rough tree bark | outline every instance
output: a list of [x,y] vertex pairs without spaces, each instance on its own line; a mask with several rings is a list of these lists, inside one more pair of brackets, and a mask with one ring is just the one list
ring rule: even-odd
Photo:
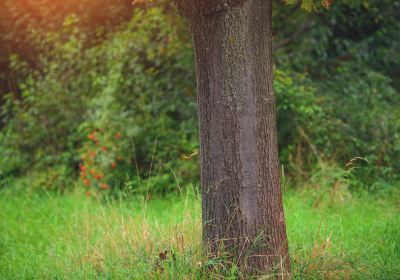
[[272,34],[271,30],[272,0],[175,0],[178,8],[189,20],[193,35],[197,72],[198,104],[200,131],[201,177],[203,212],[203,239],[208,250],[214,255],[224,252],[229,252],[232,259],[247,273],[275,273],[279,274],[291,272],[279,177],[275,99],[272,86],[273,82],[272,66]]

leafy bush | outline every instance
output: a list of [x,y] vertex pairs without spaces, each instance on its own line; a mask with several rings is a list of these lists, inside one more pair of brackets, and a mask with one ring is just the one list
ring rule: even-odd
[[[352,158],[361,157],[365,159],[356,161],[359,168],[355,172],[359,184],[372,185],[374,181],[393,181],[399,179],[399,140],[398,135],[400,130],[399,117],[399,84],[398,79],[399,59],[395,54],[400,51],[400,46],[396,40],[399,27],[399,1],[376,0],[358,1],[333,1],[329,9],[320,9],[317,14],[281,10],[275,13],[276,17],[275,25],[278,45],[289,37],[289,43],[275,51],[275,59],[278,69],[287,69],[295,73],[304,73],[315,94],[315,105],[319,107],[317,121],[307,121],[307,129],[303,128],[303,138],[291,138],[292,145],[301,139],[303,143],[292,150],[292,158],[297,159],[292,169],[300,171],[309,166],[309,154],[314,159],[320,157],[319,161],[335,162],[344,167]],[[281,128],[288,125],[279,123]]]
[[326,116],[321,105],[321,99],[317,94],[317,90],[309,78],[303,74],[299,74],[289,70],[281,70],[279,69],[275,71],[275,77],[274,84],[277,97],[278,121],[278,140],[280,151],[280,161],[286,166],[289,173],[295,172],[299,175],[306,170],[310,169],[314,162],[322,156],[315,148],[316,143],[314,143],[315,139],[321,139],[325,134],[325,126],[320,125]]
[[359,169],[359,178],[368,184],[379,178],[386,180],[397,179],[400,168],[400,104],[399,93],[392,88],[390,79],[377,72],[368,69],[359,71],[350,66],[344,66],[337,69],[335,77],[321,85],[320,90],[331,94],[325,96],[325,109],[329,122],[329,140],[325,144],[324,152],[329,157],[344,163],[355,157],[365,158],[363,168]]
[[[33,170],[44,170],[61,165],[72,167],[77,175],[78,165],[85,166],[91,159],[92,169],[96,169],[95,178],[104,177],[103,188],[119,172],[149,177],[150,165],[154,164],[153,173],[161,172],[160,167],[165,172],[171,173],[170,168],[177,169],[178,178],[186,179],[196,177],[197,168],[195,164],[173,164],[181,161],[182,155],[190,154],[197,148],[197,127],[195,117],[195,97],[191,95],[194,79],[192,55],[190,45],[181,41],[178,32],[168,23],[169,17],[157,9],[137,11],[131,21],[119,33],[113,34],[101,44],[90,47],[85,46],[86,38],[77,26],[77,18],[71,17],[65,21],[64,29],[61,33],[38,34],[38,40],[48,52],[42,56],[40,71],[26,70],[30,76],[21,84],[22,99],[14,99],[11,94],[2,114],[7,118],[7,125],[1,132],[2,148],[2,158],[7,158],[13,153],[13,163],[3,162],[0,176],[24,174]],[[109,158],[97,156],[90,159],[91,154],[101,155],[101,151],[108,154]],[[14,58],[16,67],[23,68],[23,63]],[[94,141],[93,131],[97,133],[100,142]],[[119,157],[118,168],[113,168]],[[156,140],[155,155],[152,151]],[[92,139],[87,138],[91,132]],[[132,165],[139,170],[134,171]],[[171,181],[175,180],[172,173]],[[169,167],[162,166],[168,163]]]
[[[20,76],[21,99],[12,94],[6,96],[1,117],[6,124],[0,131],[0,181],[12,177],[28,176],[32,189],[42,188],[62,190],[75,186],[76,182],[94,192],[101,191],[116,193],[123,188],[142,193],[164,193],[180,190],[182,184],[198,184],[198,142],[194,63],[191,45],[183,22],[159,8],[136,10],[131,21],[95,45],[79,27],[79,19],[74,15],[65,19],[62,31],[47,33],[36,31],[31,35],[42,52],[39,67],[34,68],[17,56],[12,56],[13,68]],[[331,78],[322,79],[311,72],[299,69],[299,57],[290,65],[290,54],[279,51],[280,58],[275,71],[275,90],[277,95],[280,156],[287,175],[308,176],[316,163],[335,162],[342,166],[355,157],[365,158],[369,164],[353,173],[366,182],[394,179],[400,168],[399,135],[400,129],[398,95],[388,77],[366,67],[357,67],[343,63],[335,68]]]

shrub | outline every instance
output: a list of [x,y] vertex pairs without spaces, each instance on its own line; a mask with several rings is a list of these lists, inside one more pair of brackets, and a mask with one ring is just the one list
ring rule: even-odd
[[[143,193],[166,193],[179,190],[183,184],[198,184],[198,142],[194,63],[191,45],[183,23],[159,8],[135,11],[132,20],[97,44],[93,44],[79,27],[79,19],[73,15],[66,19],[62,31],[49,33],[34,32],[37,46],[42,50],[39,67],[33,68],[16,56],[12,57],[13,67],[20,76],[21,99],[10,94],[6,97],[2,112],[6,125],[0,132],[0,181],[8,177],[31,176],[31,188],[68,189],[76,182],[92,191],[104,191],[115,193],[124,188]],[[400,146],[399,141],[400,123],[398,94],[391,86],[391,81],[385,76],[368,68],[358,69],[349,65],[337,66],[334,78],[319,80],[286,64],[279,64],[275,72],[275,87],[278,103],[278,136],[281,161],[288,176],[308,176],[317,162],[335,162],[343,166],[353,157],[362,157],[369,161],[368,166],[353,172],[367,183],[380,178],[385,180],[394,179],[400,168]]]
[[[7,118],[7,125],[1,132],[2,150],[2,159],[13,152],[13,162],[2,162],[1,176],[26,174],[33,170],[41,170],[47,173],[49,168],[61,165],[69,166],[74,169],[77,177],[79,166],[86,167],[89,162],[96,171],[94,177],[104,176],[100,184],[94,184],[100,188],[106,184],[118,185],[114,178],[125,178],[117,174],[127,173],[133,176],[152,177],[165,163],[176,169],[177,177],[184,179],[196,177],[197,169],[195,164],[175,164],[181,161],[182,155],[191,154],[197,147],[197,132],[195,98],[193,94],[194,74],[191,68],[193,62],[190,45],[182,41],[177,31],[168,22],[168,16],[158,9],[151,9],[146,11],[138,10],[128,24],[119,32],[112,34],[100,44],[90,47],[86,46],[86,37],[77,26],[77,17],[67,17],[63,30],[58,33],[37,34],[42,49],[48,50],[41,58],[41,66],[39,70],[27,69],[28,78],[21,83],[22,99],[15,99],[10,95],[9,100],[3,111],[3,115]],[[14,66],[22,70],[23,63],[14,57]],[[174,177],[169,168],[163,167],[163,171],[169,173],[172,181]],[[98,140],[88,139],[88,132]],[[156,139],[157,143],[154,155],[152,151]],[[153,173],[149,174],[151,164]],[[113,168],[114,164],[118,164],[118,168]],[[95,152],[95,157],[89,158]],[[82,181],[87,185],[89,181]]]

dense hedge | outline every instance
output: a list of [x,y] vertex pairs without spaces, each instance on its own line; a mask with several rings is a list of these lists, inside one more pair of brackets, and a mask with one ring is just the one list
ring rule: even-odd
[[[182,21],[160,9],[153,8],[145,10],[136,10],[132,19],[116,32],[111,33],[99,44],[89,45],[88,35],[79,28],[79,19],[74,16],[67,17],[61,31],[35,34],[35,45],[42,50],[39,60],[40,67],[32,67],[18,56],[12,56],[12,68],[21,78],[20,84],[21,98],[7,94],[1,115],[5,125],[0,132],[0,177],[3,187],[11,186],[10,178],[24,178],[31,189],[48,189],[65,190],[78,185],[93,191],[114,191],[124,188],[134,192],[165,193],[179,190],[189,184],[198,185],[198,140],[194,64],[190,39]],[[354,157],[363,157],[361,168],[357,170],[358,182],[370,183],[379,180],[394,180],[400,169],[400,117],[398,92],[392,87],[390,78],[376,69],[360,64],[344,64],[327,70],[333,77],[323,79],[309,71],[299,71],[300,59],[294,59],[292,64],[287,62],[292,53],[283,49],[278,51],[275,85],[278,102],[279,141],[281,161],[288,176],[307,176],[315,164],[323,162],[336,163],[344,167]]]

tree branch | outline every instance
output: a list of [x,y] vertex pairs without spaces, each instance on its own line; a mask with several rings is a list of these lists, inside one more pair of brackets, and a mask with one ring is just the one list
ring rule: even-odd
[[279,42],[275,44],[273,44],[273,49],[274,51],[287,45],[291,43],[297,39],[306,32],[310,29],[315,26],[315,22],[313,21],[302,25],[292,34],[287,38],[282,40]]

